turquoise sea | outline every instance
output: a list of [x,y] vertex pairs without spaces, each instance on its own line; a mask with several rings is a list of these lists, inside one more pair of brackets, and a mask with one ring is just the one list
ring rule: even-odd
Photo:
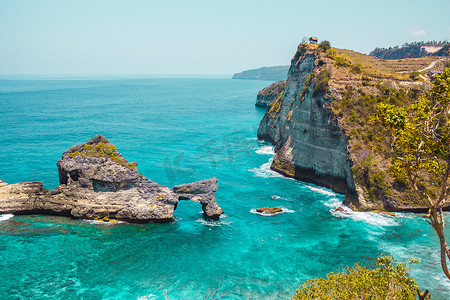
[[[268,169],[274,153],[271,146],[256,139],[256,129],[265,111],[254,107],[257,92],[271,82],[217,78],[0,78],[0,178],[9,183],[24,181],[43,181],[45,188],[53,189],[59,184],[56,162],[71,145],[82,143],[97,134],[106,136],[128,160],[139,162],[138,171],[152,180],[170,187],[215,176],[220,180],[216,199],[225,212],[218,222],[203,220],[200,206],[196,203],[182,201],[175,212],[176,220],[168,224],[109,224],[42,215],[24,216],[0,215],[0,299],[217,299],[287,299],[293,296],[298,285],[309,279],[357,263],[371,267],[380,253],[393,254],[400,262],[412,257],[422,259],[422,264],[413,268],[412,275],[418,279],[421,289],[430,289],[434,299],[450,299],[450,283],[443,275],[439,264],[438,241],[431,227],[420,216],[409,213],[399,214],[395,217],[359,212],[339,213],[333,212],[344,197],[324,188],[281,177]],[[277,205],[286,209],[286,213],[270,217],[253,214],[254,208]]]

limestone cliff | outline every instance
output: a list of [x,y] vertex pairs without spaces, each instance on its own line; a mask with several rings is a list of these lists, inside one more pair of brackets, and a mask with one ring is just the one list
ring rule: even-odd
[[258,138],[268,141],[276,146],[276,153],[271,168],[285,175],[305,181],[316,183],[330,188],[339,193],[350,193],[355,191],[354,181],[351,172],[351,163],[348,158],[346,137],[340,129],[336,118],[333,117],[331,110],[326,106],[330,104],[330,99],[326,98],[324,93],[314,88],[313,74],[319,70],[316,66],[316,49],[306,44],[301,44],[291,63],[283,96],[272,103],[260,124],[258,131]]
[[137,163],[129,163],[105,137],[98,135],[85,143],[73,146],[62,155],[62,159],[57,163],[59,176],[61,185],[51,191],[43,188],[42,182],[28,182],[13,184],[7,184],[0,180],[0,213],[29,214],[45,214],[69,216],[78,218],[93,219],[100,219],[104,218],[122,220],[132,222],[168,222],[174,219],[173,214],[179,200],[190,200],[201,203],[205,218],[218,219],[223,212],[214,199],[217,188],[217,178],[213,178],[188,184],[177,186],[172,189],[158,184],[137,173]]
[[376,128],[370,121],[378,103],[383,102],[401,105],[416,99],[428,88],[429,82],[424,71],[419,72],[429,65],[437,67],[433,63],[437,58],[427,57],[394,61],[386,61],[351,51],[302,43],[293,57],[282,96],[270,103],[258,129],[258,138],[274,144],[276,154],[271,165],[272,169],[284,175],[330,188],[334,191],[346,195],[344,203],[360,210],[424,211],[425,207],[408,189],[392,179],[387,171],[390,162],[385,153],[387,149],[377,137]]

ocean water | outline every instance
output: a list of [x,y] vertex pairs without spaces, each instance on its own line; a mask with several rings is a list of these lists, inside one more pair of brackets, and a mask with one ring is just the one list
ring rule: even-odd
[[[204,221],[198,203],[182,201],[175,212],[175,221],[168,224],[113,224],[42,215],[24,216],[0,215],[0,299],[217,299],[290,299],[299,285],[307,280],[356,263],[371,267],[380,253],[393,254],[400,262],[412,257],[422,259],[422,265],[414,266],[411,273],[419,282],[421,288],[430,290],[434,299],[450,299],[450,283],[443,275],[439,264],[438,241],[431,227],[418,215],[403,213],[394,217],[360,212],[335,213],[344,197],[320,187],[285,178],[271,171],[269,167],[274,153],[271,146],[256,139],[256,129],[265,111],[254,107],[256,93],[271,82],[217,78],[144,78],[36,79],[2,78],[0,84],[0,178],[9,183],[42,180],[45,187],[52,189],[59,185],[56,162],[71,145],[82,143],[98,133],[107,137],[128,160],[139,162],[138,170],[147,177],[168,187],[216,176],[220,180],[216,200],[226,213],[217,221]],[[254,214],[256,207],[277,206],[285,209],[285,213],[270,217]]]

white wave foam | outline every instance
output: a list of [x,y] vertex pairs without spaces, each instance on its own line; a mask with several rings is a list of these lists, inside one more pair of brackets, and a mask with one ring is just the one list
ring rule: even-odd
[[0,221],[5,221],[12,218],[13,217],[15,216],[12,214],[1,214],[0,217]]
[[87,223],[94,224],[111,225],[124,223],[126,222],[122,221],[114,220],[114,222],[110,222],[98,220],[86,219],[83,220],[87,222]]
[[139,300],[153,300],[158,298],[156,298],[157,296],[153,294],[148,294],[150,295],[140,296],[136,299]]
[[334,198],[331,198],[326,202],[324,204],[329,207],[335,209],[340,206],[343,206],[341,205],[342,201],[341,202],[338,198],[332,197]]
[[200,219],[198,219],[195,221],[203,225],[213,227],[219,227],[224,225],[227,226],[231,224],[231,221],[226,221],[226,217],[225,215],[221,215],[219,219],[220,220],[206,220],[202,218]]
[[282,207],[279,207],[283,210],[280,212],[275,213],[271,214],[268,214],[257,212],[256,209],[251,209],[250,212],[254,214],[257,214],[263,216],[273,216],[284,213],[295,213],[295,211],[293,210]]
[[261,149],[256,150],[255,153],[265,155],[275,155],[274,148],[273,146],[268,145],[264,145],[259,148]]
[[331,196],[335,196],[336,194],[328,189],[324,188],[316,187],[304,184],[304,186],[305,186],[312,191],[325,195]]
[[330,211],[333,216],[341,218],[349,218],[355,221],[361,221],[367,223],[371,225],[383,227],[386,226],[398,226],[399,224],[397,216],[392,216],[378,213],[370,212],[362,212],[354,211],[350,208],[341,204],[341,203],[337,198],[333,198],[323,204],[330,207]]
[[254,168],[250,169],[247,170],[254,173],[254,176],[259,177],[268,178],[272,177],[285,178],[282,175],[270,169],[270,168],[273,158],[272,158],[266,163],[265,163],[258,168]]

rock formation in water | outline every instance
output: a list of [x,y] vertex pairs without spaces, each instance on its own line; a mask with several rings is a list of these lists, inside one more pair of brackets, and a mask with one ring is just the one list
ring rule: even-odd
[[265,107],[269,106],[270,103],[279,97],[282,97],[282,93],[284,92],[286,85],[286,83],[283,79],[282,81],[274,82],[274,83],[258,92],[257,97],[257,99],[255,105],[257,107]]
[[273,215],[278,214],[283,212],[283,209],[282,209],[278,207],[265,207],[261,208],[258,208],[257,207],[256,212],[261,214],[264,215]]
[[201,203],[205,218],[218,219],[223,212],[214,199],[217,188],[217,177],[188,184],[177,186],[172,189],[158,184],[137,173],[137,163],[129,163],[107,139],[99,134],[85,143],[73,146],[62,155],[62,159],[57,162],[60,185],[52,191],[43,188],[42,182],[26,182],[9,185],[0,180],[0,212],[18,214],[45,214],[69,216],[77,218],[96,219],[108,218],[133,222],[169,222],[174,219],[173,214],[180,200],[189,200]]
[[[427,67],[433,60],[429,57],[411,60],[385,61],[344,49],[321,49],[321,45],[301,43],[292,59],[284,92],[270,103],[258,129],[258,138],[274,144],[276,154],[271,165],[272,169],[286,176],[327,187],[338,193],[346,195],[344,203],[355,209],[365,210],[412,211],[425,211],[425,205],[404,186],[391,178],[387,171],[390,161],[384,153],[388,152],[385,144],[376,137],[376,129],[370,120],[380,102],[401,104],[416,99],[429,86],[424,75],[417,71]],[[422,76],[422,80],[417,80],[418,74]]]

